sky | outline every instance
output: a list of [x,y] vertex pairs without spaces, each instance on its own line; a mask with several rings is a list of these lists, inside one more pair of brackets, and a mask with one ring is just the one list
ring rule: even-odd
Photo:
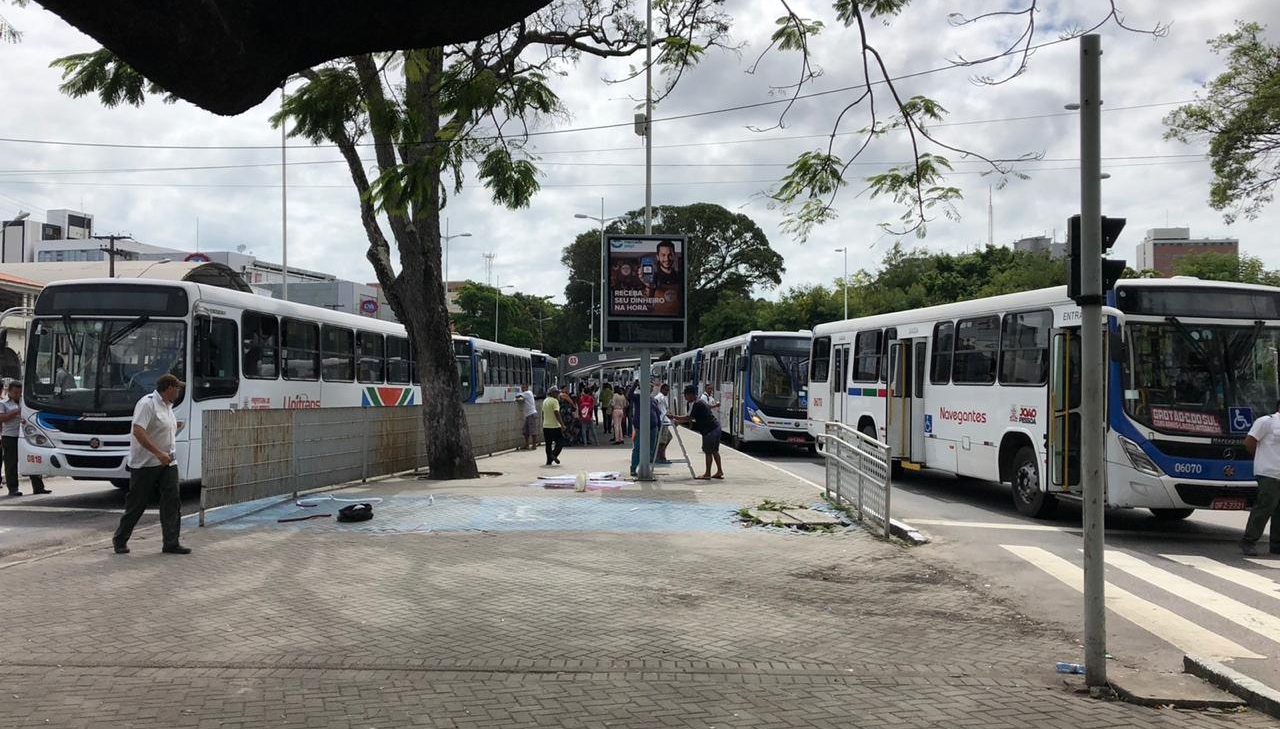
[[[25,34],[20,44],[0,44],[0,220],[24,210],[41,220],[48,209],[69,208],[94,214],[97,233],[125,233],[142,242],[193,251],[244,247],[266,261],[281,260],[281,134],[266,122],[279,104],[279,94],[237,117],[219,117],[184,102],[105,109],[94,99],[62,96],[53,58],[97,48],[96,43],[35,3],[23,8],[0,5],[0,13]],[[847,246],[849,271],[873,270],[896,239],[878,226],[898,219],[900,207],[867,194],[861,178],[911,159],[901,133],[873,140],[836,202],[838,217],[799,242],[782,231],[782,211],[772,208],[766,195],[798,153],[824,147],[841,109],[852,101],[861,78],[856,30],[840,27],[828,2],[798,0],[789,4],[798,14],[827,23],[811,50],[822,75],[805,90],[835,92],[795,102],[779,127],[780,104],[723,111],[785,98],[777,89],[795,81],[799,56],[772,52],[749,74],[784,8],[777,0],[726,0],[739,53],[712,51],[654,111],[653,204],[716,203],[754,219],[786,261],[781,287],[755,292],[772,299],[793,285],[830,284],[841,275]],[[1066,218],[1079,211],[1079,116],[1063,108],[1078,99],[1079,41],[1065,41],[1035,51],[1024,74],[999,86],[975,84],[974,76],[1007,74],[1017,61],[1006,59],[977,68],[958,68],[953,60],[999,54],[1024,30],[1017,18],[997,18],[958,28],[948,23],[949,12],[1021,8],[1018,0],[915,0],[899,18],[869,24],[869,34],[893,76],[923,73],[897,82],[900,95],[929,95],[949,111],[947,123],[933,130],[943,142],[996,158],[1041,152],[1044,159],[1019,166],[1030,179],[1012,179],[1000,190],[978,164],[949,153],[957,171],[947,181],[964,191],[953,221],[940,215],[923,238],[905,237],[904,246],[957,253],[987,243],[989,195],[995,244],[1040,234],[1065,238]],[[1211,176],[1204,143],[1164,141],[1162,118],[1224,69],[1205,41],[1232,29],[1237,19],[1263,22],[1272,44],[1280,31],[1280,4],[1269,0],[1167,1],[1115,0],[1131,27],[1169,23],[1169,34],[1158,39],[1109,24],[1102,29],[1104,215],[1129,219],[1114,253],[1133,262],[1135,248],[1149,227],[1189,227],[1194,237],[1237,237],[1244,252],[1280,269],[1280,248],[1271,242],[1280,210],[1270,206],[1255,220],[1229,224],[1206,204]],[[449,244],[449,278],[486,281],[485,253],[493,253],[493,276],[523,292],[565,300],[561,249],[597,224],[573,215],[618,215],[644,205],[644,145],[629,126],[593,131],[578,128],[630,122],[644,82],[605,83],[626,73],[629,64],[586,59],[554,83],[572,116],[543,128],[567,130],[533,140],[542,164],[541,191],[528,208],[513,211],[494,205],[474,179],[443,211],[450,234],[471,233]],[[360,281],[374,281],[353,187],[337,152],[290,139],[287,155],[288,264]],[[1036,42],[1052,41],[1068,30],[1092,24],[1111,8],[1107,0],[1041,0],[1036,19]],[[835,153],[850,157],[868,117],[855,108],[839,127]],[[885,88],[876,87],[881,110],[890,104]]]

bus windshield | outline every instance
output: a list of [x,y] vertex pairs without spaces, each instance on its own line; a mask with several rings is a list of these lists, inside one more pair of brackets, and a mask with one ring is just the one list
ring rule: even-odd
[[152,321],[146,315],[131,319],[39,318],[33,325],[28,350],[26,401],[33,407],[63,414],[130,415],[139,397],[153,390],[159,377],[169,372],[183,379],[186,368],[186,327],[184,321]]
[[1242,435],[1248,430],[1247,416],[1257,417],[1272,412],[1278,397],[1277,354],[1280,349],[1280,329],[1264,328],[1259,324],[1216,325],[1188,324],[1171,316],[1163,323],[1130,323],[1124,365],[1124,411],[1141,424],[1164,433],[1207,436]]
[[805,340],[767,339],[751,343],[751,396],[758,408],[766,414],[776,417],[805,417],[806,402],[802,401],[802,392],[807,386],[809,351],[809,342]]

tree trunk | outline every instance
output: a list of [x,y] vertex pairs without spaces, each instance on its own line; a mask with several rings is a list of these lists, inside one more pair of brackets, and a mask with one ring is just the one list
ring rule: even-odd
[[398,283],[396,314],[408,331],[420,372],[424,434],[430,478],[439,480],[473,478],[479,476],[472,449],[469,428],[460,395],[460,380],[449,329],[445,294],[438,263],[439,255],[431,255],[433,232],[418,230],[418,249],[427,255],[405,255],[403,244],[401,258],[402,268]]

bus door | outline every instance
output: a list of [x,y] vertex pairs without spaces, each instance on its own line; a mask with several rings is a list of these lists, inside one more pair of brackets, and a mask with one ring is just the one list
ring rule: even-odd
[[738,349],[729,364],[733,367],[733,401],[735,405],[735,413],[733,418],[731,431],[734,436],[740,438],[744,435],[745,429],[746,408],[743,404],[746,400],[748,377],[748,357],[744,350]]
[[926,345],[924,338],[899,340],[892,343],[889,348],[886,433],[892,456],[906,462],[922,462],[924,457],[923,398],[923,367]]
[[832,344],[832,370],[830,374],[829,413],[828,420],[845,423],[849,360],[850,344]]
[[1081,364],[1080,337],[1078,329],[1064,329],[1056,332],[1052,339],[1050,357],[1052,362],[1048,401],[1050,415],[1048,433],[1048,459],[1049,481],[1052,491],[1081,493],[1080,455],[1081,423],[1079,409],[1081,402]]

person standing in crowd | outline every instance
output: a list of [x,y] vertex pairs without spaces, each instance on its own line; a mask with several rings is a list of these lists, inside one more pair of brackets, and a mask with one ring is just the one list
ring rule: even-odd
[[580,429],[580,425],[577,413],[577,405],[575,400],[566,388],[559,394],[562,429],[561,435],[563,448],[577,445]]
[[173,554],[189,554],[192,550],[179,543],[180,515],[179,475],[176,460],[175,440],[177,424],[172,407],[186,385],[175,376],[167,373],[157,379],[155,391],[143,396],[135,406],[131,428],[130,450],[127,463],[130,474],[130,487],[126,499],[125,511],[113,538],[114,549],[118,555],[130,552],[127,542],[151,498],[158,493],[163,541],[162,552]]
[[578,405],[580,432],[580,441],[581,445],[597,444],[596,435],[594,386],[589,384],[579,397]]
[[714,414],[718,415],[720,404],[716,399],[714,395],[714,386],[710,381],[704,384],[704,391],[699,399],[708,405]]
[[[21,408],[23,384],[20,380],[12,379],[7,382],[7,397],[0,401],[0,442],[2,446],[2,458],[5,482],[10,496],[20,496],[18,465],[18,440],[21,435]],[[30,476],[33,493],[37,495],[52,493],[45,487],[41,476]]]
[[[639,388],[632,390],[632,451],[630,469],[631,477],[637,477],[641,453],[639,435],[641,404]],[[651,396],[648,400],[649,421],[652,435],[650,445],[650,456],[651,462],[657,452],[658,440],[657,434],[661,423],[661,416],[656,401]]]
[[534,450],[537,446],[538,428],[538,412],[534,394],[530,388],[530,384],[522,384],[522,388],[517,400],[521,407],[523,419],[522,433],[525,438],[525,450]]
[[[601,412],[603,429],[603,433],[608,434],[612,434],[612,405],[613,389],[611,383],[606,379],[601,386],[599,393],[599,405]],[[610,438],[611,442],[614,438]]]
[[1241,544],[1243,555],[1257,556],[1258,552],[1255,546],[1268,522],[1270,520],[1270,554],[1280,554],[1280,534],[1277,529],[1280,524],[1280,401],[1276,406],[1276,413],[1260,417],[1253,423],[1245,440],[1245,448],[1253,455],[1255,476],[1258,486],[1255,503],[1250,512]]
[[660,416],[660,422],[657,434],[658,448],[657,446],[655,463],[661,465],[667,465],[671,464],[666,455],[666,450],[673,437],[669,427],[671,422],[668,417],[669,405],[669,394],[670,388],[667,383],[661,383],[657,393],[653,394],[653,399],[659,410]]
[[[715,416],[706,402],[697,398],[697,389],[692,385],[687,385],[683,391],[684,398],[690,405],[689,416],[673,416],[672,421],[679,423],[689,423],[693,429],[702,436],[702,449],[706,462],[704,474],[696,477],[699,481],[713,478],[720,479],[724,478],[719,448],[721,428]],[[710,471],[714,459],[717,472],[713,476]]]
[[552,386],[549,390],[541,405],[544,443],[546,455],[546,466],[560,463],[559,456],[563,447],[562,441],[563,423],[561,413],[558,387]]
[[625,431],[624,424],[625,414],[627,405],[625,396],[622,390],[618,389],[613,392],[611,399],[612,429],[611,430],[613,437],[610,442],[615,445],[623,444]]

